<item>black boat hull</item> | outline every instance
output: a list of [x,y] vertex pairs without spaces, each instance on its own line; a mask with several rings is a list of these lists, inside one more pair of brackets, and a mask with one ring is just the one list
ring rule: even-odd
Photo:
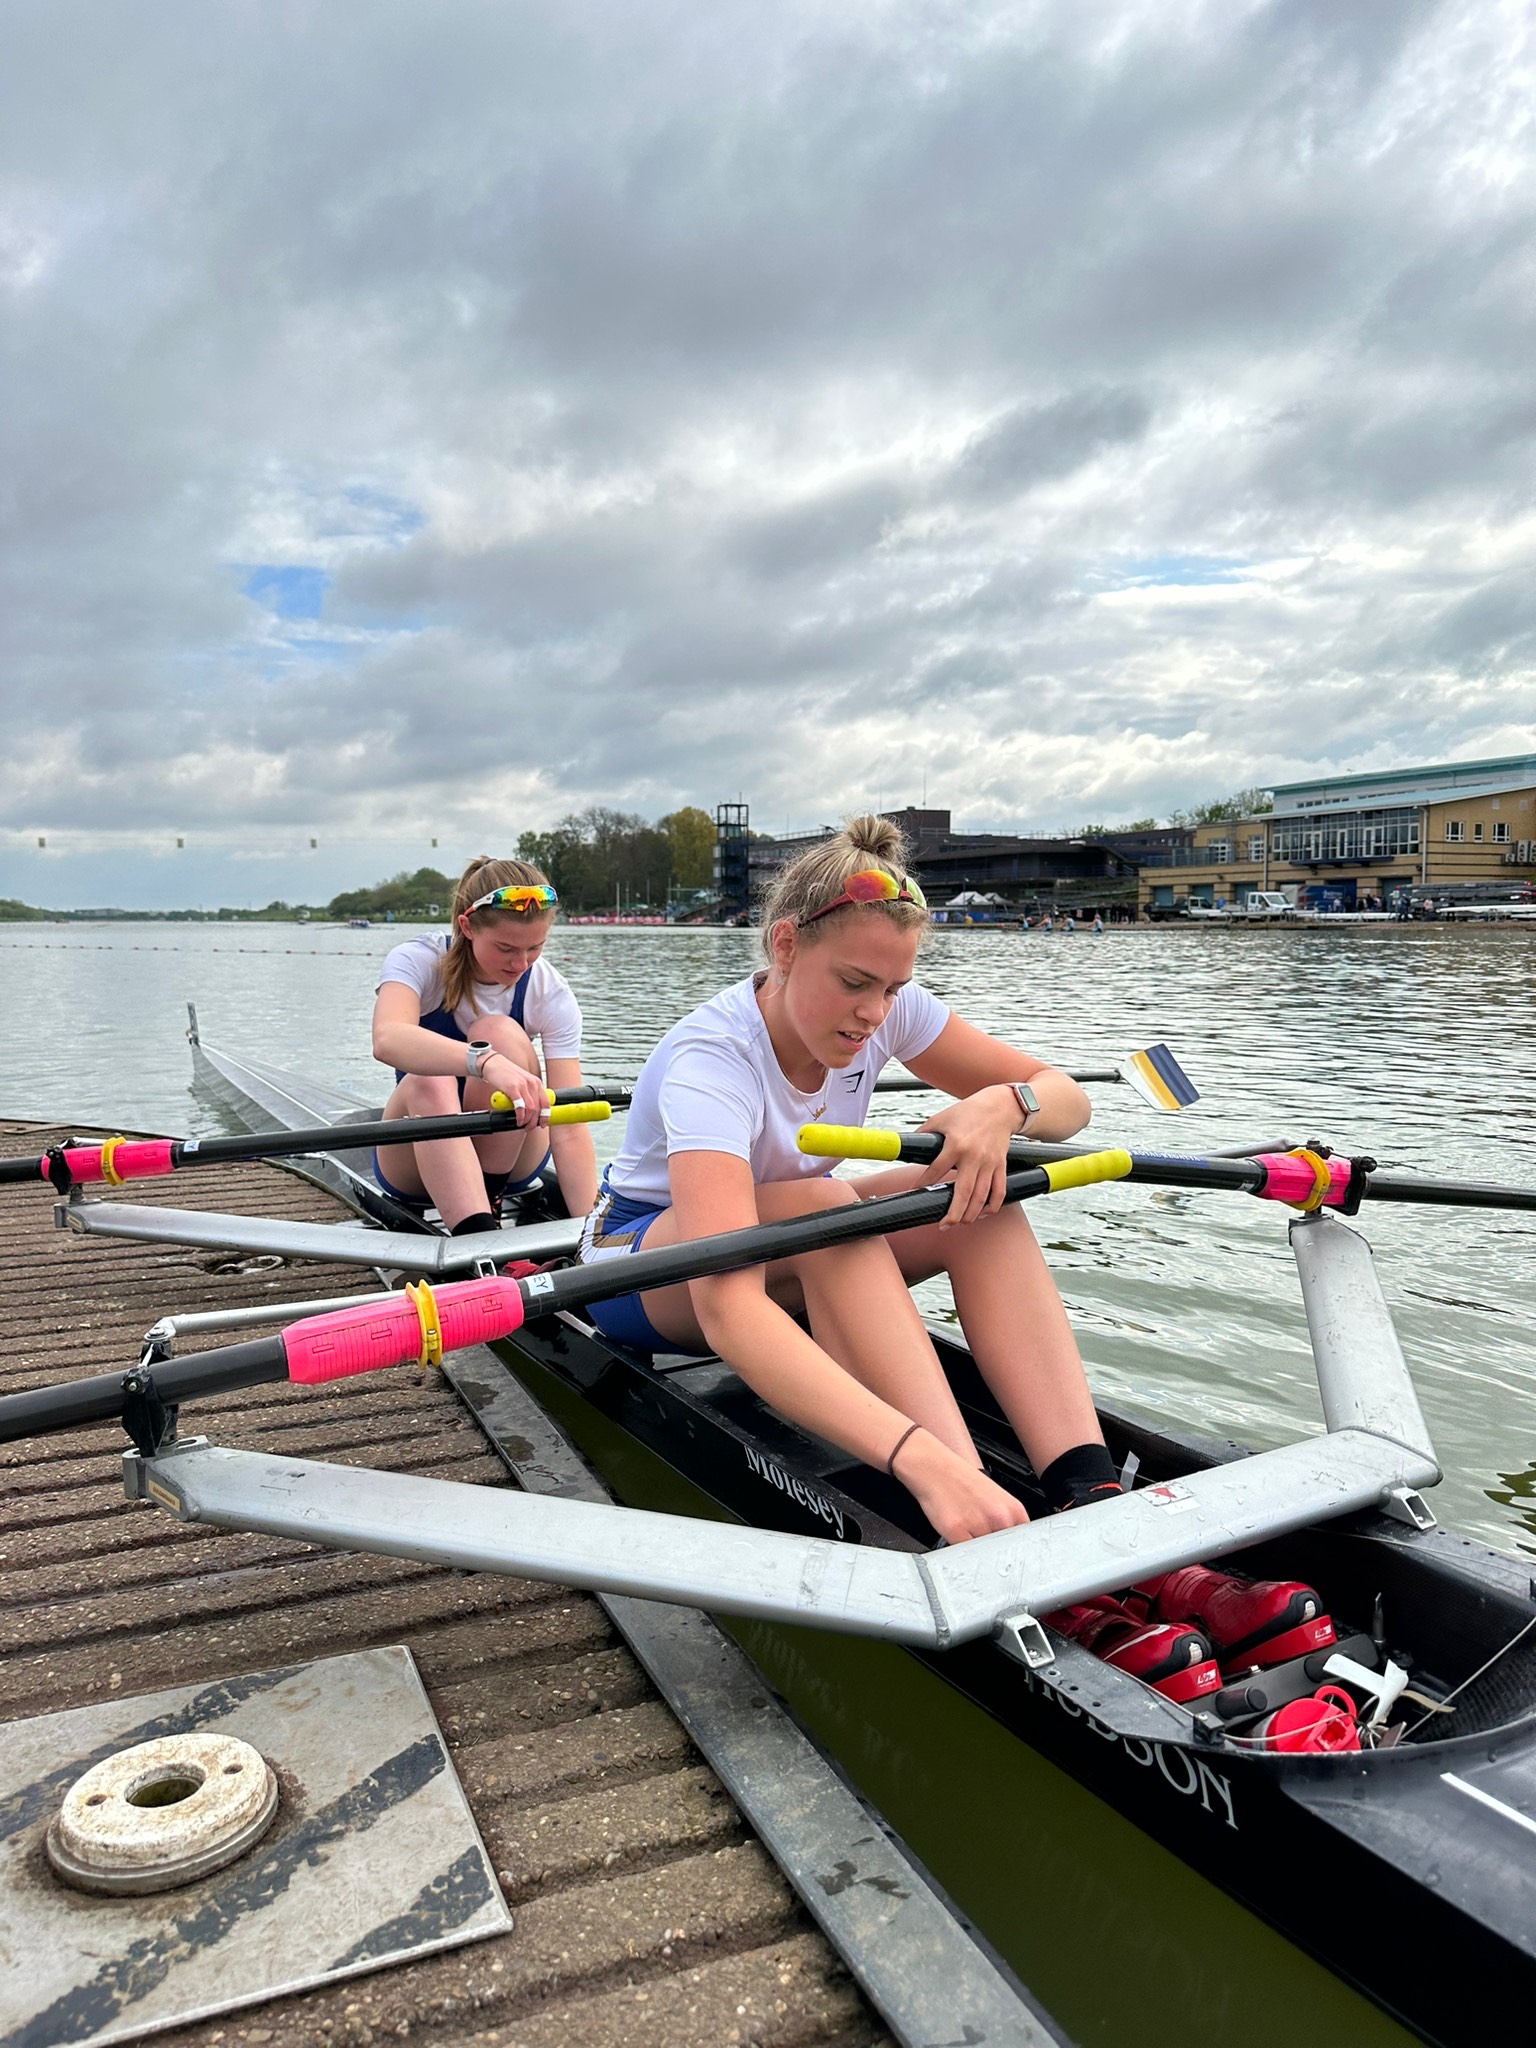
[[[1109,1804],[1118,1813],[1427,2039],[1456,2048],[1485,2040],[1489,2013],[1526,2011],[1536,1995],[1536,1821],[1521,1828],[1522,1803],[1536,1816],[1536,1635],[1467,1698],[1468,1731],[1446,1739],[1345,1756],[1279,1756],[1200,1734],[1189,1713],[1063,1640],[1055,1665],[1033,1672],[988,1641],[941,1653],[879,1651],[915,1660],[957,1697]],[[773,1417],[718,1363],[672,1367],[607,1344],[573,1317],[529,1326],[502,1351],[541,1399],[562,1388],[567,1425],[586,1408],[648,1456],[605,1474],[634,1505],[680,1505],[661,1496],[676,1481],[719,1513],[762,1526],[905,1548],[923,1543],[903,1489]],[[1529,1579],[1517,1562],[1440,1531],[1420,1533],[1374,1513],[1303,1532],[1232,1562],[1251,1571],[1307,1578],[1343,1618],[1368,1624],[1379,1597],[1394,1648],[1411,1633],[1421,1666],[1456,1680],[1536,1618]],[[1117,1457],[1134,1448],[1149,1478],[1171,1477],[1245,1453],[1235,1445],[1170,1436],[1106,1410],[1105,1433]],[[1028,1475],[963,1350],[940,1339],[952,1380],[994,1471],[1028,1488]],[[802,1631],[736,1628],[771,1676],[795,1660],[814,1668],[821,1656]],[[1482,1794],[1467,1774],[1497,1772],[1494,1793]]]

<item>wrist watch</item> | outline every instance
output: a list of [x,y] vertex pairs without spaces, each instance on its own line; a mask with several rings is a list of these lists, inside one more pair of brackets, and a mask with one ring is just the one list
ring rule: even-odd
[[1022,1114],[1020,1133],[1027,1132],[1030,1119],[1039,1112],[1040,1104],[1032,1088],[1026,1082],[1015,1082],[1008,1084],[1017,1100]]
[[482,1070],[485,1062],[494,1052],[494,1048],[489,1042],[481,1041],[468,1042],[466,1054],[466,1078],[476,1080],[483,1078]]

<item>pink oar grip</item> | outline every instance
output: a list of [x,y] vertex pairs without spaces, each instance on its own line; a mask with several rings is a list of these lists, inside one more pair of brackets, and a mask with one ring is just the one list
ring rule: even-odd
[[[1261,1154],[1257,1162],[1266,1169],[1266,1183],[1260,1192],[1263,1199],[1299,1204],[1307,1201],[1313,1193],[1315,1182],[1313,1170],[1306,1160],[1286,1154]],[[1323,1200],[1323,1206],[1337,1207],[1342,1205],[1350,1181],[1351,1165],[1348,1158],[1334,1157],[1326,1162],[1330,1176],[1330,1187]]]
[[[284,1333],[283,1342],[291,1381],[312,1384],[416,1361],[423,1353],[422,1322],[413,1301],[402,1295],[396,1302],[367,1304],[301,1321]],[[499,1276],[433,1289],[444,1353],[487,1341],[517,1329],[523,1320],[523,1299],[516,1283]]]
[[[173,1171],[173,1140],[123,1141],[116,1146],[112,1160],[113,1170],[120,1180],[162,1176]],[[106,1179],[102,1166],[102,1147],[66,1147],[63,1154],[67,1163],[71,1180],[78,1184],[94,1183]],[[49,1178],[49,1162],[46,1157],[39,1162],[40,1178]]]

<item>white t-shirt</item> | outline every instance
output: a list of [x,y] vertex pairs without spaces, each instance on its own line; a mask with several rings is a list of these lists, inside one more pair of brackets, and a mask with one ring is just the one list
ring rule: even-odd
[[823,1086],[807,1094],[791,1085],[779,1065],[756,999],[755,978],[747,978],[705,1003],[672,1027],[647,1060],[635,1085],[622,1149],[608,1170],[608,1186],[628,1200],[668,1207],[671,1201],[667,1164],[670,1153],[711,1150],[747,1160],[755,1184],[823,1175],[831,1163],[799,1152],[795,1139],[799,1128],[810,1121],[852,1126],[864,1123],[875,1082],[889,1061],[916,1058],[935,1041],[952,1014],[942,1002],[916,983],[905,984],[859,1058],[847,1068],[829,1070]]
[[[579,1057],[582,1023],[578,1002],[562,974],[541,957],[531,966],[522,1020],[529,1037],[540,1042],[544,1060]],[[441,932],[415,935],[394,948],[385,959],[378,983],[402,983],[417,993],[423,1017],[444,1006],[442,967],[452,934]],[[453,1014],[459,1029],[464,1033],[479,1015],[510,1014],[515,986],[475,983]]]

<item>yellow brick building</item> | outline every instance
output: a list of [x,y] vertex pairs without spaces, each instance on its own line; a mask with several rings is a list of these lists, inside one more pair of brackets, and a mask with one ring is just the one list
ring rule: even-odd
[[1526,893],[1536,880],[1536,754],[1276,785],[1272,813],[1195,827],[1189,853],[1140,868],[1139,906],[1146,915],[1170,915],[1189,905],[1241,904],[1250,890],[1280,892],[1303,907],[1353,910],[1433,897],[1440,906]]

